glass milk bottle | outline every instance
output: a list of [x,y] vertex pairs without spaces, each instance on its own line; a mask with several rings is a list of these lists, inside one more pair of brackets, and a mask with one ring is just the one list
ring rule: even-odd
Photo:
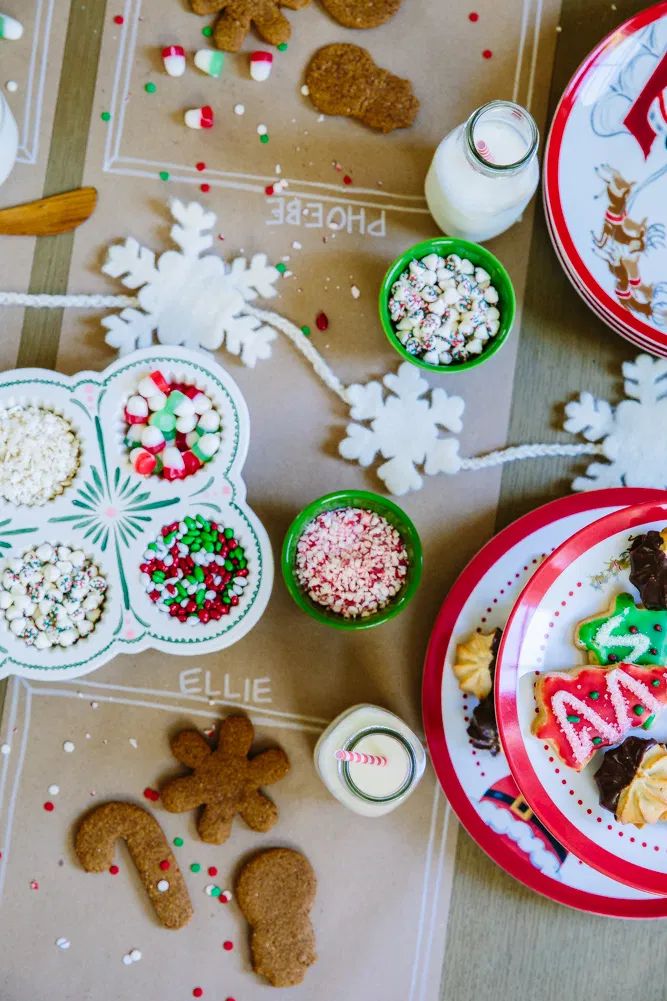
[[416,736],[405,723],[392,713],[377,706],[361,704],[352,707],[337,717],[321,735],[314,752],[315,766],[324,784],[336,799],[353,811],[364,816],[381,816],[396,808],[411,794],[423,775],[426,759],[424,749]]
[[425,193],[429,209],[439,228],[448,235],[479,242],[495,237],[517,222],[534,193],[539,179],[537,152],[539,134],[532,116],[519,105],[506,101],[493,101],[477,109],[465,123],[457,127],[445,137],[437,148],[426,178]]
[[18,145],[18,132],[17,125],[4,95],[0,92],[0,185],[4,182],[10,173],[16,160]]

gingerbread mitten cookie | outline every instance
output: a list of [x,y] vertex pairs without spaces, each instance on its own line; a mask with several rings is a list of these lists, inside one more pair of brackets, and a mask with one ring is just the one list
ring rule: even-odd
[[308,860],[298,852],[283,848],[277,848],[260,853],[243,866],[236,883],[236,897],[238,905],[252,928],[251,949],[253,970],[277,987],[293,986],[301,983],[308,967],[316,961],[315,938],[309,915],[316,893],[316,877]]
[[253,24],[262,39],[273,46],[288,42],[291,34],[290,23],[281,11],[282,7],[295,10],[305,7],[310,0],[191,0],[191,5],[194,12],[201,15],[221,12],[215,26],[213,38],[217,48],[234,53],[240,49],[246,36]]
[[311,101],[320,112],[330,115],[339,115],[357,118],[367,125],[384,133],[411,125],[419,108],[419,102],[413,92],[410,81],[400,78],[377,66],[367,51],[359,46],[343,43],[336,43],[322,48],[313,56],[306,70],[305,81],[309,89]]
[[401,0],[322,0],[322,4],[333,19],[345,27],[362,29],[376,27],[391,19],[400,7]]
[[227,717],[221,724],[218,747],[215,751],[198,731],[182,731],[171,742],[172,753],[180,762],[193,770],[191,775],[170,780],[160,789],[163,805],[171,812],[184,812],[204,806],[197,825],[199,834],[203,841],[221,845],[229,836],[234,816],[238,813],[252,830],[267,832],[278,820],[278,810],[275,804],[260,791],[260,787],[273,784],[283,778],[289,770],[289,759],[281,748],[267,750],[250,759],[248,755],[254,739],[254,729],[250,719],[239,717]]
[[153,816],[140,806],[126,802],[108,802],[97,807],[88,813],[80,823],[75,836],[75,853],[86,872],[103,872],[113,864],[115,842],[118,838],[124,840],[158,918],[165,927],[176,929],[186,925],[193,913],[188,891],[176,860],[160,826]]

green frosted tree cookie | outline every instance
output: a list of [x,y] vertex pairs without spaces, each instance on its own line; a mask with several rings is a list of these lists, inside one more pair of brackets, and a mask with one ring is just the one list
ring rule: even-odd
[[613,604],[607,612],[582,621],[575,630],[575,641],[577,646],[588,651],[590,662],[605,665],[619,662],[634,663],[641,665],[667,665],[667,610],[650,610],[637,606],[631,595],[623,593],[616,596]]

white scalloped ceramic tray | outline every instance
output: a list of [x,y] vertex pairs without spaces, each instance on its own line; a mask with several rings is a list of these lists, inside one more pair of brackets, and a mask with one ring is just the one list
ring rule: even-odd
[[[232,377],[209,357],[181,348],[150,348],[122,358],[100,373],[84,372],[71,377],[38,368],[0,373],[0,406],[19,403],[40,405],[66,417],[79,437],[81,448],[79,471],[70,486],[44,506],[20,507],[0,499],[0,570],[8,559],[44,542],[73,546],[94,559],[107,579],[108,589],[103,612],[93,631],[70,647],[39,650],[13,635],[3,617],[0,623],[0,678],[12,674],[41,679],[68,679],[89,673],[118,654],[136,652],[150,647],[182,656],[222,650],[239,640],[256,624],[267,606],[273,582],[273,561],[270,543],[264,527],[246,502],[246,491],[241,475],[248,448],[250,424],[246,402]],[[249,582],[237,606],[224,619],[193,625],[181,623],[158,610],[146,593],[139,570],[147,544],[156,538],[165,524],[199,514],[233,530],[246,552]],[[156,369],[172,379],[197,386],[208,394],[222,417],[221,446],[213,459],[191,476],[171,482],[156,476],[142,477],[133,471],[123,439],[125,403],[143,377]]]

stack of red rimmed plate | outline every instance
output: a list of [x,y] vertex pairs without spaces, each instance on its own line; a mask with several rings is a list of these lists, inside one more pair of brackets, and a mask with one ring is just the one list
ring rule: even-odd
[[[593,616],[608,616],[618,594],[629,593],[638,605],[641,597],[629,581],[628,549],[631,539],[650,530],[667,528],[667,492],[624,488],[564,497],[525,516],[492,539],[463,571],[441,608],[427,651],[423,687],[423,717],[432,762],[450,804],[469,833],[498,864],[529,887],[557,901],[587,911],[616,917],[667,917],[667,822],[640,827],[618,821],[613,812],[601,806],[594,775],[606,748],[596,750],[592,761],[579,771],[560,758],[553,742],[535,737],[531,728],[536,712],[534,682],[542,674],[576,669],[589,663],[593,656],[574,644],[576,625]],[[491,633],[496,627],[503,630],[495,671],[496,712],[501,746],[497,755],[474,746],[466,733],[477,699],[460,691],[453,669],[458,659],[456,650],[474,635]],[[629,733],[667,742],[667,710],[650,721],[650,734],[642,728],[643,716]],[[588,723],[572,713],[573,726],[585,732]]]
[[665,0],[638,13],[604,40],[585,60],[567,87],[556,110],[545,150],[543,184],[545,211],[552,241],[563,267],[578,292],[600,318],[623,337],[654,354],[667,355],[667,4]]

